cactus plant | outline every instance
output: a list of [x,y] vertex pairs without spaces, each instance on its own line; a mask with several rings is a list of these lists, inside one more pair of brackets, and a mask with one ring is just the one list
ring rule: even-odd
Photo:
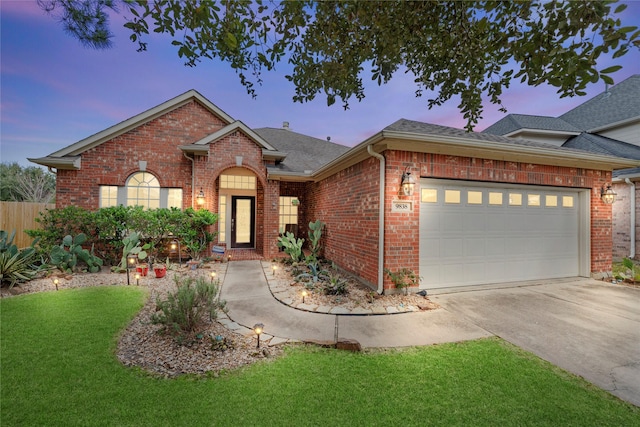
[[93,254],[93,244],[91,251],[83,248],[81,245],[87,241],[87,237],[83,232],[73,237],[70,234],[65,236],[61,244],[53,247],[50,253],[50,259],[52,264],[62,271],[67,272],[74,272],[79,270],[79,262],[86,264],[88,271],[92,273],[98,272],[103,264],[102,260]]

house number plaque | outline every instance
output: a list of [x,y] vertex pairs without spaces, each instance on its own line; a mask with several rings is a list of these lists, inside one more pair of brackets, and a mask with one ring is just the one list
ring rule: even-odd
[[401,212],[412,212],[413,208],[413,203],[410,201],[394,200],[392,203],[392,207],[391,211],[400,213]]

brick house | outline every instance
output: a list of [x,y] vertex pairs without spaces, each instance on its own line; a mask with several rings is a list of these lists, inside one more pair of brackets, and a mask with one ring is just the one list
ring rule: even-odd
[[394,292],[393,285],[383,271],[409,268],[422,276],[421,289],[573,276],[603,276],[612,269],[611,206],[600,200],[601,189],[612,181],[612,170],[639,166],[638,161],[536,142],[462,130],[400,119],[353,148],[306,136],[284,128],[250,129],[192,90],[116,125],[33,162],[50,168],[57,173],[57,207],[76,205],[91,209],[121,204],[151,207],[204,207],[219,214],[217,243],[233,251],[245,251],[268,260],[278,255],[277,236],[288,228],[305,238],[309,221],[320,220],[327,225],[323,234],[324,256],[357,276],[379,292]]
[[[569,148],[573,148],[595,153],[640,160],[640,75],[634,75],[612,87],[607,87],[603,92],[558,117],[515,114],[510,114],[484,130],[487,133],[541,142]],[[614,171],[611,184],[616,196],[616,201],[613,206],[613,258],[618,259],[625,257],[638,258],[637,249],[640,240],[640,192],[637,188],[640,184],[640,168],[631,168]]]

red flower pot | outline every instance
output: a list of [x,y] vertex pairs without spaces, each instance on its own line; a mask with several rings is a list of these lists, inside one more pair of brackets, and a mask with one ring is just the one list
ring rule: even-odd
[[140,274],[141,276],[146,277],[148,273],[148,265],[140,265],[136,267],[136,272]]
[[154,271],[156,276],[156,278],[161,278],[165,277],[166,273],[166,266],[163,265],[163,266],[154,267]]

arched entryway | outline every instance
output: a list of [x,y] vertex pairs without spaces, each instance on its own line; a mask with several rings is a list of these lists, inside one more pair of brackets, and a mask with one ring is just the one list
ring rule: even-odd
[[256,249],[256,200],[258,192],[258,180],[253,172],[244,168],[236,167],[225,170],[218,178],[218,182],[219,242],[225,244],[228,249]]

